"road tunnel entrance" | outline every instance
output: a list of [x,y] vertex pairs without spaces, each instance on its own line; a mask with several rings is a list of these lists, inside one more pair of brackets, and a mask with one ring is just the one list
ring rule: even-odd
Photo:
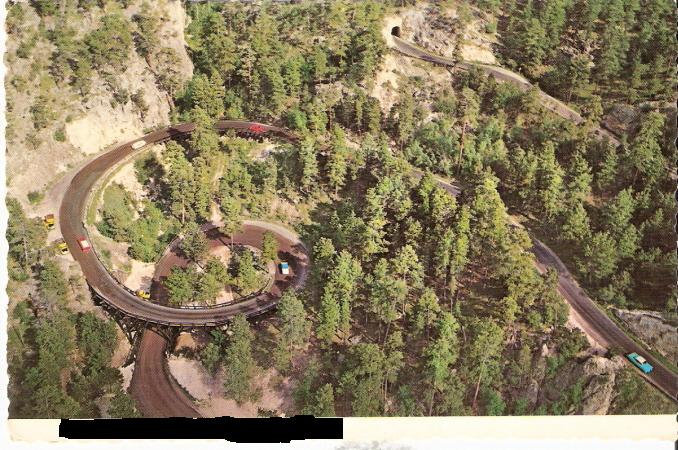
[[394,26],[391,31],[391,35],[401,38],[401,30],[400,26]]

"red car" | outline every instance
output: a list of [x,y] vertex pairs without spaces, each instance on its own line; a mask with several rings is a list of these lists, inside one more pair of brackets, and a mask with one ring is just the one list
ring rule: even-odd
[[91,250],[91,246],[88,241],[88,240],[83,237],[79,237],[77,241],[83,253],[87,253]]
[[249,126],[248,129],[251,132],[259,134],[266,132],[266,130],[264,126],[258,124],[254,124]]

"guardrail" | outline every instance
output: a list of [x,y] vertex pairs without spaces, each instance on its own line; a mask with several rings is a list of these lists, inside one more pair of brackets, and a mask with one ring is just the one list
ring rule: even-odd
[[[212,305],[184,305],[180,306],[162,305],[138,297],[134,291],[112,275],[93,244],[87,224],[87,215],[93,194],[98,188],[91,190],[86,199],[81,218],[85,238],[90,242],[91,247],[98,264],[103,267],[109,279],[140,302],[144,302],[177,310],[213,310],[237,303],[251,300],[259,296],[268,297],[267,300],[272,300],[270,294],[264,291],[274,284],[275,275],[269,279],[264,287],[256,292],[240,298],[237,301]],[[119,308],[111,302],[91,284],[87,282],[91,290],[99,299],[112,307],[137,320],[160,325],[179,327],[212,327],[228,322],[228,320],[208,322],[189,322],[177,323],[156,319],[149,319]],[[172,135],[156,139],[151,139],[147,136],[155,131],[148,133],[141,137],[115,148],[127,145],[131,147],[134,142],[145,140],[147,144],[136,149],[108,170],[100,179],[104,180],[120,163],[126,162],[132,157],[145,150],[149,146],[164,142],[183,135],[189,134],[194,130],[178,132]],[[299,139],[290,132],[281,128],[268,126],[267,130],[253,134],[260,137],[265,137],[269,135],[274,135],[289,141],[295,142]],[[250,317],[265,313],[275,307],[276,303],[271,303],[246,315]],[[238,133],[248,135],[252,134],[246,129],[232,128]],[[178,237],[171,241],[174,243]]]

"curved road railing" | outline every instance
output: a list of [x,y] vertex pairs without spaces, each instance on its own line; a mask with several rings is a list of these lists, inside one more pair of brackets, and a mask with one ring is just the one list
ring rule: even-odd
[[[60,211],[60,223],[63,236],[75,260],[79,263],[92,290],[103,302],[129,316],[155,324],[182,327],[210,327],[226,323],[235,315],[241,313],[249,317],[268,311],[276,306],[278,298],[265,296],[214,308],[179,309],[142,301],[111,276],[94,252],[82,253],[76,239],[87,234],[81,219],[88,192],[106,169],[137,150],[131,147],[132,142],[121,145],[92,161],[77,173],[66,192]],[[584,327],[611,346],[617,346],[626,352],[641,351],[656,369],[645,378],[675,400],[678,387],[678,377],[627,335],[603,313],[576,283],[568,271],[563,271],[564,265],[553,263],[561,261],[553,251],[535,239],[535,245],[533,250],[540,264],[547,266],[555,266],[559,273],[559,290],[563,297],[581,316],[585,322]],[[232,129],[242,133],[250,133],[252,126],[258,130],[255,134],[266,134],[273,135],[288,141],[297,141],[296,136],[280,128],[253,122],[239,121],[218,121],[215,127],[221,131]],[[141,138],[149,145],[189,134],[196,128],[193,124],[183,124],[165,128],[147,134]],[[458,186],[439,180],[439,185],[452,195],[458,195],[460,191]],[[295,256],[301,259],[307,259],[308,255],[302,244],[302,250]]]
[[[87,253],[82,252],[78,243],[79,238],[89,236],[81,220],[92,188],[108,169],[125,158],[147,146],[190,134],[195,128],[194,124],[186,123],[153,131],[136,140],[118,146],[92,161],[81,169],[73,178],[64,196],[59,215],[61,231],[72,255],[79,264],[90,287],[100,300],[128,316],[159,325],[183,327],[196,327],[215,326],[226,323],[236,314],[243,314],[249,317],[260,314],[273,308],[277,304],[278,298],[267,295],[263,295],[231,304],[227,304],[212,308],[180,309],[143,301],[110,274],[94,250]],[[296,136],[281,128],[255,122],[221,120],[214,125],[218,131],[236,130],[236,132],[260,136],[276,136],[290,142],[296,141]],[[292,256],[303,262],[309,260],[305,248],[301,244]],[[142,140],[146,142],[135,149],[131,145]]]

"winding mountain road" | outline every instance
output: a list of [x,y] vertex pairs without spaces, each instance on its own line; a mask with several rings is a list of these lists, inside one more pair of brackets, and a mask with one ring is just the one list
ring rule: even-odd
[[[78,238],[88,236],[83,222],[90,193],[110,168],[146,146],[190,134],[196,127],[189,123],[160,129],[147,134],[139,139],[116,147],[84,166],[73,178],[65,194],[58,215],[62,234],[74,258],[79,264],[92,290],[110,306],[128,316],[162,326],[179,326],[188,328],[211,327],[226,323],[235,315],[241,313],[249,317],[262,313],[274,307],[280,297],[267,293],[244,301],[211,308],[182,309],[145,301],[137,297],[110,275],[94,251],[83,253],[78,244]],[[537,239],[533,239],[533,250],[540,268],[554,267],[559,275],[558,289],[563,297],[582,317],[584,328],[608,347],[615,346],[626,352],[636,351],[643,354],[655,368],[645,379],[675,400],[678,389],[678,377],[631,339],[603,313],[578,285],[562,262],[553,251]],[[169,374],[165,357],[167,341],[155,332],[146,329],[141,340],[132,382],[131,392],[138,401],[140,410],[147,416],[199,416],[198,412],[188,397]],[[393,35],[398,50],[407,55],[440,64],[468,69],[472,66],[477,66],[498,80],[513,83],[525,91],[533,86],[523,77],[496,66],[458,62],[434,55]],[[297,137],[284,129],[260,123],[243,121],[218,121],[215,128],[220,131],[234,130],[241,133],[274,136],[287,141],[296,141]],[[297,279],[293,286],[302,286],[310,260],[307,251],[301,242],[288,241],[289,258],[297,270]],[[567,105],[538,90],[543,106],[578,125],[585,120]],[[462,192],[458,186],[439,179],[438,184],[453,196]],[[614,143],[619,141],[608,131],[598,127],[596,133]],[[414,177],[420,177],[422,172],[414,171]]]
[[[511,83],[524,91],[537,87],[520,75],[502,67],[481,63],[462,61],[457,61],[453,59],[433,54],[426,50],[397,36],[391,35],[395,48],[404,55],[446,66],[469,70],[475,67],[480,69],[498,81]],[[547,94],[539,89],[537,92],[541,103],[545,108],[576,124],[581,124],[586,121],[579,113],[561,101]],[[600,137],[607,139],[617,147],[620,143],[619,139],[611,132],[601,127],[596,127],[593,132]]]
[[[626,353],[636,352],[643,355],[655,368],[649,375],[637,373],[674,400],[678,400],[678,375],[667,368],[656,358],[633,340],[613,321],[603,312],[578,284],[565,265],[555,253],[545,244],[532,236],[532,251],[536,257],[537,268],[542,272],[551,266],[558,272],[558,291],[561,295],[583,320],[581,325],[585,332],[601,345],[608,349],[614,347]],[[436,55],[397,36],[391,35],[395,48],[404,55],[443,65],[457,67],[467,71],[476,66],[498,81],[512,83],[524,91],[536,87],[520,75],[501,67],[486,64],[458,61]],[[585,121],[578,113],[565,104],[540,90],[537,91],[541,103],[545,108],[576,124],[580,124]],[[621,144],[616,136],[602,127],[597,127],[594,131],[596,135],[616,145]],[[459,186],[437,178],[439,185],[452,195],[457,196],[461,191]],[[415,176],[419,178],[423,175],[415,170]]]
[[[261,313],[274,307],[278,299],[268,295],[264,295],[234,304],[213,308],[181,309],[141,300],[112,277],[94,251],[85,253],[79,248],[78,239],[88,235],[83,221],[90,193],[94,188],[97,181],[113,166],[145,146],[186,135],[192,132],[195,128],[193,124],[182,124],[152,132],[135,141],[121,145],[90,162],[76,174],[66,192],[59,213],[59,221],[62,234],[74,259],[79,263],[90,287],[110,306],[129,317],[140,319],[158,325],[192,327],[216,326],[226,323],[234,316],[241,313],[249,317]],[[294,136],[279,128],[253,122],[233,121],[218,121],[215,127],[220,131],[233,130],[248,133],[251,127],[255,127],[257,134],[268,134],[277,135],[288,140],[294,140]],[[290,259],[300,267],[305,267],[310,260],[304,245],[297,241],[290,248]],[[132,143],[142,141],[146,142],[144,146],[133,150]]]
[[[87,253],[82,252],[78,243],[79,238],[88,236],[84,223],[84,219],[91,193],[100,179],[114,166],[147,146],[190,134],[196,127],[189,123],[156,130],[136,140],[118,146],[88,163],[76,173],[66,191],[58,215],[60,230],[74,259],[78,262],[91,289],[109,306],[126,315],[155,325],[189,327],[212,327],[226,323],[234,316],[241,313],[249,317],[268,311],[277,304],[283,289],[301,287],[307,278],[309,259],[307,250],[296,234],[281,226],[259,221],[245,221],[243,232],[234,237],[235,242],[241,241],[252,245],[259,244],[263,231],[271,231],[278,240],[280,252],[291,265],[292,274],[284,279],[277,278],[272,289],[257,296],[243,301],[218,307],[190,309],[175,308],[140,299],[110,275],[98,257],[94,249]],[[140,411],[147,417],[196,417],[200,415],[190,399],[170,374],[167,366],[166,355],[168,343],[164,337],[147,328],[141,337],[136,355],[135,366],[130,389]],[[249,135],[272,135],[293,143],[297,138],[283,129],[255,122],[235,121],[218,121],[214,127],[219,131],[233,130]]]

